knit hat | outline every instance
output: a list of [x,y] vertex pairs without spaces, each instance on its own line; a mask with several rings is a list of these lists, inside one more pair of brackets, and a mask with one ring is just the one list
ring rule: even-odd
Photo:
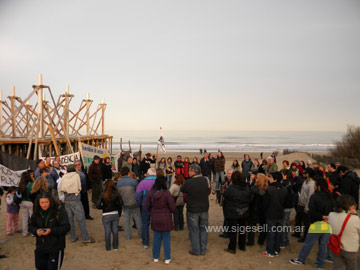
[[73,164],[71,164],[67,166],[67,172],[75,172],[75,165]]

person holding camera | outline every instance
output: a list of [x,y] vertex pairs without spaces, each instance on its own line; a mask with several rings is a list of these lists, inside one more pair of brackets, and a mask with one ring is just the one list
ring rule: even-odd
[[35,263],[36,269],[42,270],[45,269],[60,269],[61,267],[64,256],[65,242],[65,236],[70,230],[70,225],[66,211],[60,206],[56,204],[56,203],[49,193],[41,192],[34,203],[34,210],[29,223],[29,232],[36,236]]

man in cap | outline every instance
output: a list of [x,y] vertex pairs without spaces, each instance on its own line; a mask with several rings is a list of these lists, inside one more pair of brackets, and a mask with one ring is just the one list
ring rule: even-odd
[[102,191],[102,168],[100,162],[100,157],[96,155],[95,154],[92,164],[90,164],[88,172],[88,176],[91,183],[92,189],[92,198],[93,208],[95,208],[96,203]]

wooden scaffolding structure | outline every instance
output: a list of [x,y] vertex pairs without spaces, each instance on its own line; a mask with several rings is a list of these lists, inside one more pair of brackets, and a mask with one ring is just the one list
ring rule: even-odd
[[[105,115],[106,105],[104,100],[99,104],[94,112],[91,112],[91,106],[93,102],[87,93],[87,98],[82,100],[79,109],[76,111],[70,108],[70,104],[74,97],[74,95],[70,93],[68,84],[65,89],[65,92],[55,99],[50,87],[42,84],[42,75],[38,74],[38,84],[32,86],[32,91],[24,100],[15,95],[15,87],[12,85],[11,95],[4,99],[2,97],[2,92],[0,89],[0,149],[4,152],[22,157],[36,159],[42,156],[51,156],[68,154],[77,152],[79,148],[79,141],[89,144],[93,146],[106,149],[112,154],[112,143],[113,137],[105,134]],[[36,102],[33,106],[28,102],[37,95]],[[49,101],[44,97],[49,94]]]

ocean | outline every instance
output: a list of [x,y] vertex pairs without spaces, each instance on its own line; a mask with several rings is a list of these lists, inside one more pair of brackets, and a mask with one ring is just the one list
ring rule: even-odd
[[[213,152],[219,150],[229,152],[263,152],[282,151],[285,149],[294,150],[302,152],[323,152],[327,151],[333,147],[335,142],[341,139],[345,132],[332,132],[284,131],[177,131],[165,130],[163,134],[165,145],[167,151],[184,151],[197,152],[201,149],[205,149],[209,152]],[[120,151],[120,137],[123,141],[123,150],[129,150],[128,142],[130,139],[132,148],[134,151],[138,150],[141,143],[143,151],[156,151],[157,146],[157,142],[160,136],[160,131],[111,131],[110,135],[114,136],[113,143],[113,151]]]

